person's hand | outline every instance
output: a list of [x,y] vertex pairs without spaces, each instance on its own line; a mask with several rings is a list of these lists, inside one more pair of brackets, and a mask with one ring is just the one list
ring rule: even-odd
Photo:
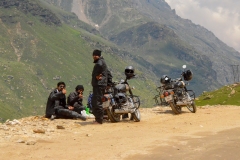
[[67,93],[66,89],[63,88],[62,91],[63,94],[66,94]]
[[101,80],[102,78],[102,74],[100,74],[97,76],[96,77],[97,80]]
[[72,106],[68,106],[69,111],[70,110],[74,110],[74,107]]

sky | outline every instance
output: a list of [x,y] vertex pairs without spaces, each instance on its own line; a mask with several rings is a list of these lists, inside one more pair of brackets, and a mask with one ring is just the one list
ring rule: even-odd
[[169,4],[171,8],[176,10],[176,14],[182,18],[191,20],[194,23],[200,25],[214,33],[218,38],[229,46],[240,52],[240,0],[164,0]]

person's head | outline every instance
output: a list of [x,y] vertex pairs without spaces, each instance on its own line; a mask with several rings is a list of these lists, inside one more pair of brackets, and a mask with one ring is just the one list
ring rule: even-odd
[[58,90],[61,91],[64,89],[65,89],[66,86],[64,82],[58,82],[57,87]]
[[83,85],[78,85],[75,87],[75,91],[79,93],[83,93],[84,89]]
[[96,49],[97,50],[94,50],[92,55],[94,60],[96,60],[100,58],[101,56],[101,51]]

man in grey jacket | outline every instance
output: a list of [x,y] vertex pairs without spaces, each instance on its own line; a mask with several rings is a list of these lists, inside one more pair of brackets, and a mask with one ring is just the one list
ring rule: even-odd
[[66,95],[65,97],[66,91],[65,86],[66,86],[64,82],[58,82],[57,86],[50,94],[48,98],[47,104],[46,107],[46,113],[45,117],[50,118],[53,120],[55,118],[78,118],[82,120],[86,121],[86,117],[85,117],[78,113],[74,111],[69,110],[66,105]]
[[104,94],[105,90],[107,86],[108,78],[107,76],[108,72],[107,66],[104,59],[101,55],[101,51],[99,50],[94,50],[92,55],[94,60],[95,65],[92,72],[92,79],[93,93],[92,102],[91,100],[92,106],[93,114],[95,117],[95,124],[102,124],[103,122],[103,115],[102,98]]

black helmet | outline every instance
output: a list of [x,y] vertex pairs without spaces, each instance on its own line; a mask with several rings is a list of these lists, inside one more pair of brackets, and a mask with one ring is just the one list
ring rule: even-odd
[[125,74],[127,77],[129,79],[135,76],[134,73],[135,69],[131,66],[129,66],[125,68]]
[[166,75],[163,75],[160,80],[161,83],[164,84],[169,83],[171,79],[171,78]]
[[183,72],[183,77],[185,81],[190,81],[192,78],[193,74],[191,70],[188,70]]

